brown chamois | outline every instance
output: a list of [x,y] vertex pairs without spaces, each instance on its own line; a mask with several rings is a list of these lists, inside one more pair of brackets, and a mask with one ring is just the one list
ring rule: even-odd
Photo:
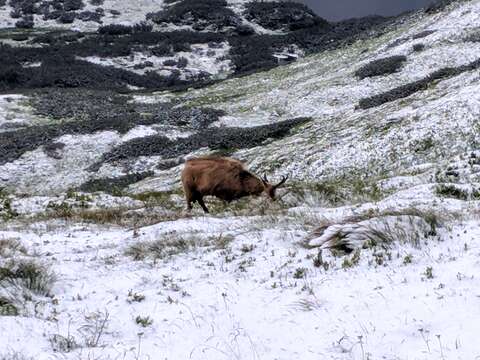
[[264,192],[274,201],[276,189],[285,183],[288,177],[283,177],[281,181],[276,185],[270,184],[265,176],[261,179],[246,169],[242,162],[234,159],[222,157],[206,157],[187,160],[181,175],[181,177],[189,212],[192,208],[192,203],[198,202],[206,214],[209,212],[202,198],[208,195],[214,196],[228,202],[247,196],[257,196]]

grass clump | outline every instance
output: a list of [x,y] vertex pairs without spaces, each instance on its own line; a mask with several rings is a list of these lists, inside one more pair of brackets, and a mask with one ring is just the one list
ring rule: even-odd
[[19,315],[19,311],[18,309],[8,298],[0,297],[0,316],[17,316]]
[[197,236],[191,235],[180,235],[174,232],[163,235],[160,239],[153,241],[147,241],[136,243],[128,247],[125,253],[127,256],[131,256],[136,261],[152,258],[155,260],[168,258],[175,255],[187,252],[200,246],[205,244],[205,240]]
[[0,267],[0,290],[4,290],[11,287],[29,290],[31,292],[37,295],[46,296],[50,296],[51,288],[55,280],[55,275],[45,266],[31,260],[16,259],[12,259]]
[[465,201],[470,200],[476,200],[480,199],[480,189],[476,189],[474,188],[470,190],[463,189],[453,184],[438,184],[435,189],[435,194],[441,197],[448,198],[452,198]]
[[[327,247],[336,252],[343,253],[351,253],[359,248],[366,249],[377,249],[375,248],[387,249],[394,243],[410,244],[419,248],[421,244],[431,237],[437,236],[438,228],[442,226],[443,222],[443,218],[433,211],[423,211],[413,208],[408,208],[401,210],[369,211],[365,213],[349,217],[337,222],[331,222],[325,221],[305,239],[307,242],[313,239],[321,238],[321,246]],[[306,245],[311,248],[316,246]]]
[[26,249],[18,239],[12,239],[14,238],[10,239],[0,239],[0,257],[6,258],[8,257],[12,257],[16,254],[26,255],[27,254],[27,250]]
[[213,250],[224,249],[233,241],[234,237],[230,235],[221,234],[216,236],[204,237],[193,234],[179,234],[174,231],[169,233],[164,234],[160,239],[152,241],[145,241],[136,243],[129,246],[125,251],[125,255],[130,256],[137,261],[148,259],[158,260],[167,259],[173,256],[189,252],[199,248],[209,248]]
[[0,219],[2,219],[6,221],[10,220],[18,216],[18,214],[12,207],[12,203],[11,199],[8,195],[7,191],[3,188],[0,188]]

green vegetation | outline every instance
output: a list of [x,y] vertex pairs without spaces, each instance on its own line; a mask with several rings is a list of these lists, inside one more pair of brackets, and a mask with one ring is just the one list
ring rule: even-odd
[[20,286],[25,289],[29,290],[37,295],[46,296],[50,295],[50,291],[55,279],[55,275],[46,267],[31,260],[15,259],[11,259],[0,267],[0,288],[6,288],[12,286],[16,287]]
[[359,264],[360,260],[360,249],[356,249],[351,257],[352,258],[344,257],[342,264],[342,268],[344,269],[351,268]]
[[435,193],[439,196],[447,198],[452,198],[466,201],[470,199],[475,200],[480,198],[480,190],[476,189],[473,189],[472,192],[461,188],[453,184],[438,184],[435,189]]
[[137,302],[141,302],[145,300],[145,296],[143,294],[134,292],[131,290],[130,289],[127,298],[127,302],[130,303]]
[[413,256],[410,254],[409,254],[405,256],[403,260],[403,264],[405,265],[413,263],[412,262]]
[[154,241],[145,241],[136,243],[129,246],[125,251],[125,255],[130,256],[137,261],[149,259],[153,259],[155,261],[169,258],[176,255],[190,252],[198,248],[223,249],[233,240],[233,236],[221,234],[216,236],[204,237],[192,234],[181,235],[176,232],[172,232],[161,235],[163,236],[159,239]]
[[170,191],[158,192],[153,191],[149,192],[145,192],[137,194],[129,195],[132,198],[144,202],[146,207],[155,207],[160,206],[172,210],[179,210],[183,209],[184,204],[175,201],[171,198],[176,195],[183,197],[183,190],[179,188],[175,190]]
[[7,192],[4,188],[0,188],[0,219],[6,220],[4,221],[10,220],[18,216],[18,214],[12,207],[12,201]]
[[434,277],[433,272],[433,268],[431,267],[427,267],[424,273],[422,274],[428,279],[433,279]]
[[152,320],[149,316],[145,316],[145,317],[138,315],[135,319],[136,324],[137,324],[143,327],[147,327],[152,325],[153,323],[153,318]]
[[307,271],[307,269],[302,267],[296,269],[293,275],[293,278],[298,279],[300,279],[305,278]]
[[366,201],[378,201],[391,194],[389,191],[382,190],[374,179],[364,179],[360,177],[349,178],[345,177],[344,178],[330,179],[320,182],[312,183],[288,182],[286,187],[290,195],[295,199],[293,205],[300,205],[311,200],[308,199],[315,199],[321,203],[323,202],[327,206],[337,206],[349,204],[354,204]]

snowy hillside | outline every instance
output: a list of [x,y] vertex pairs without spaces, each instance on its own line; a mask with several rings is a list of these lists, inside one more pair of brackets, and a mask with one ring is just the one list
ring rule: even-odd
[[[0,1],[1,45],[0,101],[0,359],[472,359],[480,358],[475,320],[480,317],[480,150],[480,0],[448,1],[393,19],[373,18],[330,24],[304,9],[278,7],[276,14],[294,14],[271,18],[272,7],[229,0],[220,17],[184,16],[189,1],[101,2],[90,1],[76,10],[61,0],[62,12],[75,13],[73,23],[59,24],[57,19],[42,19],[54,10],[54,0],[42,14],[34,13],[34,29],[20,29],[11,18],[16,1]],[[207,154],[227,155],[244,160],[252,171],[274,179],[291,175],[275,203],[263,197],[243,199],[226,206],[214,197],[206,200],[211,212],[207,217],[198,206],[188,215],[179,176],[186,158]],[[82,12],[94,12],[96,7],[103,7],[102,22],[81,20]],[[29,10],[22,9],[22,17],[29,19]]]

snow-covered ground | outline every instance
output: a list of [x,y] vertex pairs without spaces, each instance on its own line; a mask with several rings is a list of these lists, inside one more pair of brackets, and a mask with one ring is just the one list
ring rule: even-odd
[[[43,15],[33,15],[36,28],[62,28],[77,31],[96,31],[100,26],[114,24],[131,25],[140,23],[145,21],[145,16],[149,13],[153,13],[161,11],[165,6],[164,0],[137,0],[133,1],[123,0],[104,0],[98,5],[91,4],[93,1],[83,0],[84,5],[79,12],[94,12],[99,8],[103,9],[103,15],[99,22],[95,21],[83,21],[77,18],[71,23],[63,24],[54,19],[50,20],[45,20]],[[264,34],[276,34],[281,33],[266,29],[259,25],[245,19],[243,15],[245,0],[228,0],[228,7],[234,11],[240,18],[244,24],[252,27],[257,33]],[[0,7],[0,23],[3,28],[14,28],[16,22],[20,19],[11,17],[11,13],[13,9],[8,0],[5,5]],[[161,27],[162,31],[185,29],[191,29],[191,26],[179,26],[171,24],[166,26]]]
[[[24,310],[23,316],[3,317],[0,326],[4,348],[40,359],[62,358],[143,359],[289,359],[293,358],[324,359],[473,359],[480,355],[475,339],[479,309],[480,286],[476,271],[479,265],[480,245],[478,217],[441,228],[435,236],[422,237],[419,245],[394,243],[387,249],[362,250],[357,260],[352,256],[336,258],[324,250],[321,264],[317,261],[318,249],[304,249],[298,242],[307,234],[301,219],[335,217],[335,210],[299,208],[277,217],[198,217],[167,222],[135,230],[50,222],[11,227],[0,232],[0,239],[18,239],[32,257],[50,265],[58,279],[52,289],[53,298],[36,298],[34,310]],[[147,250],[138,261],[125,253],[132,246],[155,241],[175,243],[181,240],[194,243],[189,249],[182,248],[178,254],[155,260],[155,250]],[[93,333],[99,337],[96,346],[87,346]],[[96,321],[107,319],[105,328],[98,329]],[[136,320],[138,316],[147,319],[144,327]],[[66,338],[69,346],[62,348]],[[56,356],[51,347],[60,351]]]
[[[288,173],[292,176],[276,204],[259,197],[224,206],[214,199],[208,203],[213,215],[205,216],[197,209],[186,215],[178,179],[182,164],[167,170],[155,168],[155,175],[128,187],[122,194],[86,193],[69,190],[93,178],[126,175],[121,164],[107,164],[96,174],[87,169],[117,145],[164,130],[156,126],[139,126],[122,135],[112,130],[81,136],[64,135],[55,140],[65,144],[58,157],[47,156],[42,148],[24,154],[21,158],[0,166],[0,198],[0,269],[18,269],[23,260],[44,266],[35,282],[0,277],[0,357],[46,359],[365,359],[480,359],[480,349],[476,342],[480,304],[480,191],[480,71],[469,71],[439,82],[412,96],[366,110],[356,109],[359,100],[425,77],[440,68],[467,64],[480,57],[480,44],[463,40],[478,29],[480,17],[480,0],[460,2],[435,15],[414,14],[402,25],[379,38],[358,42],[349,47],[304,58],[292,65],[178,94],[164,93],[138,95],[134,101],[152,104],[173,101],[184,106],[206,106],[224,110],[227,114],[211,126],[253,126],[301,116],[312,116],[313,121],[296,129],[291,136],[251,149],[235,151],[235,156],[246,160],[250,168],[274,177]],[[0,96],[0,129],[43,123],[49,120],[35,116],[22,96],[11,94]],[[359,81],[353,74],[362,64],[391,55],[407,55],[407,61],[399,73]],[[136,172],[148,170],[162,159],[142,156],[129,166]],[[171,139],[191,134],[175,129],[165,132]],[[424,52],[413,52],[413,44],[424,43]],[[424,30],[437,30],[424,38],[414,38]],[[207,72],[218,64],[196,64]]]
[[[91,57],[81,58],[79,59],[106,66],[111,66],[131,71],[140,74],[145,74],[146,71],[154,71],[165,76],[171,75],[172,71],[179,69],[177,64],[179,60],[186,60],[185,64],[182,68],[182,79],[189,78],[204,74],[213,75],[218,78],[226,78],[231,71],[230,61],[227,57],[229,50],[229,45],[226,43],[219,43],[214,47],[210,47],[206,44],[194,44],[190,52],[177,52],[175,56],[163,57],[155,56],[138,52],[129,57],[107,58]],[[137,68],[136,65],[149,63],[147,67]],[[173,66],[165,65],[165,61],[173,61]]]

